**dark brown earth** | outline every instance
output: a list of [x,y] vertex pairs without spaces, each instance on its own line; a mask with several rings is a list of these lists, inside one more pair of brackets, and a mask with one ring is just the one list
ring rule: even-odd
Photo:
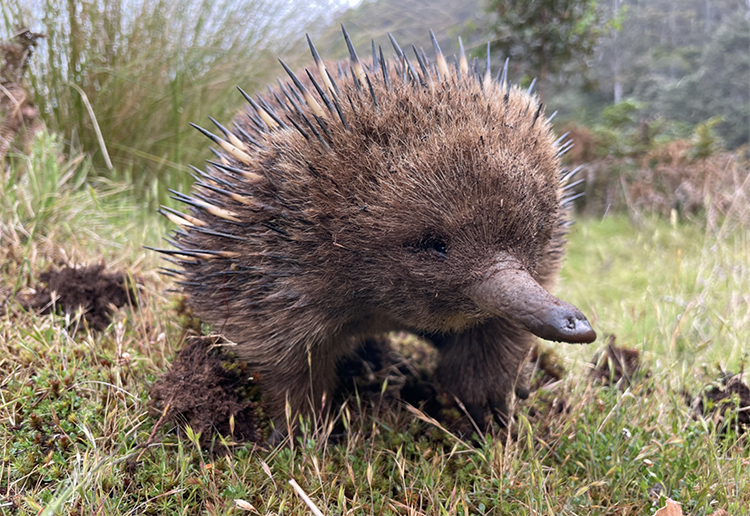
[[100,331],[108,326],[115,311],[125,305],[137,306],[137,295],[126,274],[122,272],[106,273],[104,263],[92,266],[76,268],[67,266],[60,269],[51,268],[39,276],[39,282],[33,295],[19,298],[19,302],[25,309],[47,314],[54,310],[66,314],[73,314],[83,307],[85,323],[91,328]]
[[641,372],[640,355],[640,351],[635,349],[617,346],[615,335],[610,335],[606,347],[603,351],[596,354],[592,362],[593,367],[589,374],[590,378],[595,382],[601,385],[613,385],[617,384],[626,387],[631,383],[635,375]]
[[149,414],[156,418],[163,418],[163,422],[177,422],[179,432],[187,425],[196,433],[200,433],[201,446],[213,449],[216,445],[214,438],[216,434],[230,438],[235,443],[263,441],[265,420],[256,381],[244,363],[235,359],[229,351],[230,347],[221,345],[224,340],[219,336],[189,337],[185,346],[173,362],[172,368],[161,376],[153,385],[150,392]]
[[696,414],[703,417],[710,417],[716,424],[718,428],[729,429],[726,427],[735,425],[744,432],[750,431],[750,388],[744,383],[745,375],[739,374],[737,375],[725,375],[723,385],[710,387],[694,400],[693,407]]

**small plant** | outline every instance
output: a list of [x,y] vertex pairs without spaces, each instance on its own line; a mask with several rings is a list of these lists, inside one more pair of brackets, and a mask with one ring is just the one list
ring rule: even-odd
[[[10,165],[2,171],[3,176],[0,182],[0,212],[2,216],[0,228],[4,227],[6,235],[15,234],[23,241],[33,240],[37,235],[49,237],[55,234],[70,234],[77,231],[77,226],[93,229],[110,217],[117,217],[134,208],[127,196],[118,195],[130,191],[129,187],[99,179],[96,190],[90,186],[91,159],[73,149],[68,149],[69,157],[64,156],[62,142],[55,135],[42,131],[36,135],[30,146],[28,155],[16,154],[9,155]],[[103,210],[102,203],[113,197],[118,197],[119,209],[113,212]]]
[[569,133],[575,145],[565,160],[570,165],[584,165],[588,172],[585,197],[578,201],[579,209],[600,213],[625,209],[638,218],[642,212],[653,212],[668,217],[693,217],[702,213],[724,214],[738,196],[747,195],[748,184],[745,179],[750,171],[748,163],[740,150],[734,153],[726,151],[716,131],[722,117],[714,117],[693,127],[681,122],[659,118],[653,119],[644,118],[645,104],[631,100],[626,101],[608,106],[602,112],[599,120],[589,126],[570,124],[560,130]]

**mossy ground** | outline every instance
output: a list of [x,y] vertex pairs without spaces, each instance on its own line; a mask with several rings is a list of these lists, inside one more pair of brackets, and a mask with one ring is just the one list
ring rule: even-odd
[[[65,182],[63,173],[54,181],[42,181],[52,163],[29,162],[19,174],[27,178],[3,189],[0,250],[0,430],[2,449],[0,468],[0,514],[227,514],[253,510],[261,514],[310,514],[289,483],[293,478],[325,514],[622,514],[652,514],[667,495],[681,504],[686,514],[707,515],[722,507],[732,515],[750,514],[750,447],[741,427],[719,417],[696,418],[690,404],[705,386],[718,381],[722,371],[741,372],[750,354],[750,228],[727,217],[724,226],[708,227],[700,219],[688,222],[640,218],[636,227],[625,214],[579,220],[573,229],[558,293],[589,315],[601,339],[589,347],[553,345],[567,374],[517,405],[511,433],[496,431],[482,439],[457,436],[418,411],[398,406],[371,406],[353,394],[329,421],[304,422],[300,436],[268,450],[256,444],[234,445],[231,435],[214,436],[214,447],[226,448],[227,453],[209,453],[189,428],[181,435],[148,414],[150,386],[170,365],[184,342],[185,330],[170,283],[155,273],[159,260],[140,246],[157,243],[165,228],[157,217],[139,215],[140,209]],[[54,263],[98,264],[102,260],[140,280],[139,308],[122,307],[104,331],[91,330],[74,315],[41,315],[21,309],[13,295],[36,284],[40,274]],[[591,357],[605,345],[607,334],[616,335],[618,343],[641,351],[641,365],[649,371],[629,384],[604,385],[588,380]],[[334,426],[343,428],[343,436],[328,440]]]

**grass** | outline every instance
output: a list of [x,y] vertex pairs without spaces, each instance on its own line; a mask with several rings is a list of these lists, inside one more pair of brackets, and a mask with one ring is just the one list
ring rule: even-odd
[[[169,196],[159,185],[187,187],[191,181],[186,163],[201,163],[209,142],[189,127],[188,122],[207,124],[209,114],[226,125],[246,104],[234,87],[239,86],[251,92],[261,89],[281,72],[275,57],[284,56],[292,67],[298,64],[294,56],[304,56],[304,26],[325,11],[335,12],[338,3],[301,3],[288,0],[251,0],[240,2],[225,0],[137,1],[8,0],[0,4],[0,40],[5,40],[20,26],[45,34],[31,59],[28,77],[34,100],[48,129],[63,135],[94,158],[99,173],[111,179],[134,184],[139,198],[157,204]],[[114,170],[105,170],[105,148],[113,161]],[[101,129],[103,138],[96,137],[95,120]]]
[[701,222],[674,224],[656,219],[648,221],[637,231],[625,217],[609,217],[601,221],[590,219],[574,228],[560,291],[565,293],[592,315],[598,327],[617,336],[620,341],[676,363],[685,361],[694,367],[702,359],[729,369],[739,370],[741,363],[747,362],[750,351],[747,338],[750,328],[747,293],[750,282],[747,258],[750,252],[748,234],[744,228],[727,235],[719,235],[704,228]]
[[[0,193],[0,371],[0,514],[240,514],[311,514],[288,483],[293,478],[325,514],[472,514],[627,515],[654,514],[648,491],[658,484],[691,515],[707,515],[722,507],[732,515],[750,514],[750,451],[746,437],[712,419],[695,419],[686,399],[719,376],[719,368],[739,372],[750,353],[750,262],[750,228],[729,216],[721,227],[644,218],[635,227],[624,214],[579,220],[573,230],[558,293],[590,314],[600,336],[615,334],[619,343],[640,349],[650,373],[626,388],[597,386],[586,380],[589,360],[606,339],[588,347],[554,345],[569,373],[563,381],[536,393],[518,409],[511,438],[499,432],[480,441],[459,438],[412,411],[363,407],[354,396],[338,412],[347,433],[339,444],[328,444],[326,425],[307,423],[300,437],[269,451],[247,444],[220,456],[207,453],[189,430],[183,438],[155,426],[158,418],[147,415],[149,385],[169,366],[184,337],[166,281],[154,274],[158,261],[140,245],[156,243],[164,229],[160,220],[135,204],[123,186],[89,179],[86,158],[59,161],[59,141],[42,135],[27,158],[16,157]],[[53,262],[98,263],[101,259],[142,279],[140,309],[121,309],[106,332],[71,331],[76,316],[39,316],[9,301],[13,293],[35,285],[38,274]],[[565,401],[569,410],[558,413],[551,408],[552,400]]]

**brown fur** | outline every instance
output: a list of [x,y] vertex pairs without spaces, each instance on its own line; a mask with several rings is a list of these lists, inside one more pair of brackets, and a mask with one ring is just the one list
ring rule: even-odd
[[[346,130],[334,110],[321,118],[330,135],[324,133],[305,104],[298,102],[327,145],[321,143],[293,108],[286,113],[274,99],[266,99],[290,128],[262,131],[245,115],[236,122],[263,147],[248,145],[249,165],[225,155],[230,165],[259,175],[254,181],[214,167],[203,182],[246,196],[249,206],[199,184],[194,196],[234,213],[239,222],[208,214],[203,208],[192,208],[192,216],[206,222],[206,229],[187,225],[177,234],[176,245],[188,255],[174,255],[184,277],[184,288],[198,314],[237,345],[236,352],[259,374],[266,402],[280,423],[288,400],[294,413],[319,402],[336,387],[336,362],[353,352],[365,336],[404,329],[432,338],[443,354],[438,374],[444,387],[457,395],[476,415],[493,408],[504,411],[505,398],[513,389],[520,364],[534,337],[505,320],[482,312],[466,294],[502,256],[511,256],[545,288],[552,287],[563,251],[565,224],[555,138],[543,113],[532,125],[539,100],[512,86],[506,103],[506,89],[496,84],[482,87],[475,78],[458,78],[455,71],[430,87],[402,81],[394,65],[390,64],[391,89],[387,89],[378,70],[369,74],[378,103],[376,108],[366,85],[359,92],[351,75],[337,79],[340,108],[350,130]],[[200,250],[232,252],[224,257],[189,254]],[[288,123],[292,117],[307,134],[308,140]],[[207,234],[202,229],[233,235],[241,240]]]

